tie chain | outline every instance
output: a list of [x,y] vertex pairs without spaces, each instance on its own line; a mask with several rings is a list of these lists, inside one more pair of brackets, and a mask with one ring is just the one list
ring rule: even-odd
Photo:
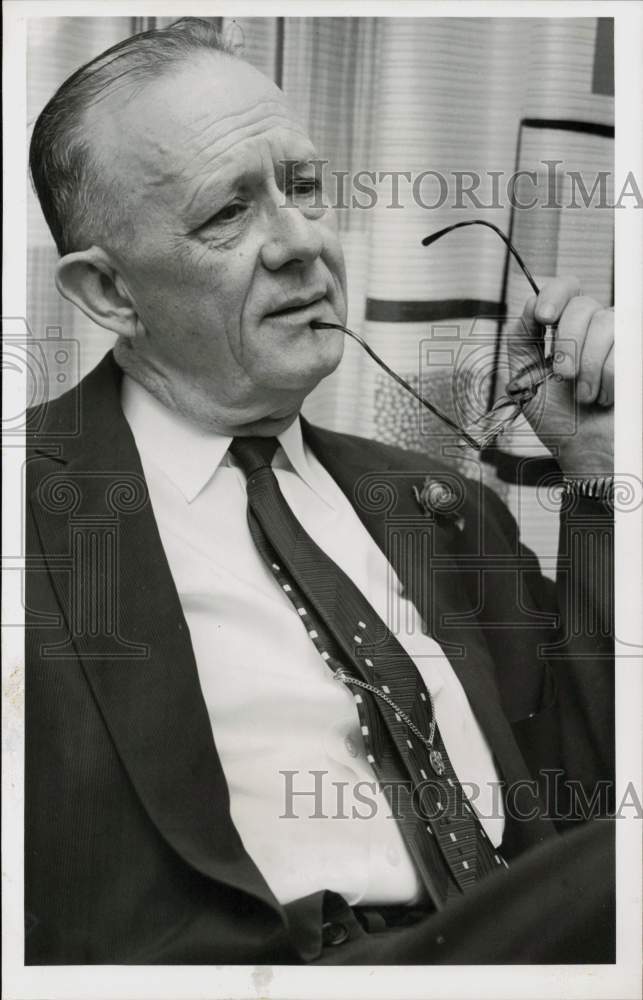
[[335,679],[347,685],[354,685],[369,691],[388,704],[395,711],[396,715],[430,751],[429,758],[432,768],[438,775],[442,775],[446,769],[441,752],[433,748],[436,726],[436,718],[433,698],[427,686],[427,690],[431,711],[431,720],[428,738],[424,735],[403,710],[386,692],[379,688],[347,673],[343,667],[339,667],[334,674]]

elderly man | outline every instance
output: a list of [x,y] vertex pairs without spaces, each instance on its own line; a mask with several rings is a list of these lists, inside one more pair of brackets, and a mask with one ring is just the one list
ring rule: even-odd
[[[29,546],[26,767],[26,960],[31,963],[394,963],[613,960],[610,829],[607,823],[578,824],[569,787],[593,797],[598,782],[610,782],[613,737],[608,604],[612,398],[611,316],[569,281],[553,281],[525,307],[526,330],[558,321],[560,341],[577,348],[557,356],[558,382],[549,385],[539,431],[551,443],[578,395],[578,433],[560,440],[558,456],[569,500],[563,511],[558,594],[517,538],[515,522],[496,496],[463,479],[458,518],[441,518],[415,500],[428,471],[426,457],[312,427],[298,416],[305,397],[342,359],[343,334],[316,325],[346,321],[345,273],[335,219],[316,191],[315,151],[275,84],[228,52],[208,24],[186,18],[170,28],[129,39],[76,72],[47,104],[34,129],[30,160],[36,191],[61,255],[56,280],[61,293],[118,338],[115,347],[77,389],[31,414],[28,519]],[[368,501],[369,483],[385,490],[411,538],[420,572],[387,543],[385,507]],[[392,604],[420,622],[410,637],[385,627]],[[605,625],[588,637],[570,613],[571,598]]]

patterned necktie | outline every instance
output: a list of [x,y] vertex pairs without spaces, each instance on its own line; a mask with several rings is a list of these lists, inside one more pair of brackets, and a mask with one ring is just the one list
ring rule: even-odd
[[338,680],[352,690],[370,765],[390,800],[395,788],[394,813],[421,879],[436,908],[440,909],[452,898],[466,891],[485,875],[508,864],[493,847],[465,795],[446,752],[435,717],[432,699],[414,663],[352,581],[310,538],[284,499],[270,463],[278,446],[276,438],[235,438],[229,448],[247,477],[248,525],[259,553],[294,606],[313,643]]

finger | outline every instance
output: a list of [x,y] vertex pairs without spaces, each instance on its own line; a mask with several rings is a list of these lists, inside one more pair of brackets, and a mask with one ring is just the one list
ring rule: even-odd
[[542,325],[548,325],[558,322],[570,299],[580,296],[580,282],[576,277],[568,276],[567,277],[555,278],[545,282],[537,299],[535,310],[535,320]]
[[613,405],[614,401],[614,346],[613,342],[603,366],[601,377],[601,386],[598,398],[598,403],[602,406],[608,407]]
[[578,296],[571,299],[560,316],[554,346],[554,373],[565,379],[574,379],[579,375],[582,351],[592,317],[601,308],[599,303],[595,300],[585,296]]
[[537,301],[537,295],[532,295],[526,300],[520,322],[515,324],[517,336],[527,339],[531,339],[535,336],[542,333],[542,327],[535,318],[535,309]]
[[582,345],[577,385],[577,397],[582,403],[589,404],[595,402],[602,389],[602,374],[605,363],[613,344],[614,323],[612,310],[598,308],[591,317],[584,342]]
[[536,320],[534,315],[537,296],[533,295],[526,301],[521,318],[512,324],[507,335],[507,346],[512,378],[507,384],[510,388],[514,379],[518,372],[541,357],[539,347],[542,343],[543,333],[543,328]]

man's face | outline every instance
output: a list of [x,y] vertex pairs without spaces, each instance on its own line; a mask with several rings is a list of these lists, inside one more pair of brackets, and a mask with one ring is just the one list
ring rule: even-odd
[[278,432],[278,424],[290,421],[307,393],[340,362],[344,337],[338,332],[311,329],[312,319],[346,322],[344,263],[333,211],[317,207],[323,195],[315,189],[314,148],[287,108],[282,93],[266,78],[243,62],[208,54],[138,90],[111,97],[98,117],[98,160],[116,174],[116,188],[124,200],[114,211],[125,214],[133,238],[105,244],[136,307],[142,327],[131,343],[146,382],[179,411],[211,429]]

